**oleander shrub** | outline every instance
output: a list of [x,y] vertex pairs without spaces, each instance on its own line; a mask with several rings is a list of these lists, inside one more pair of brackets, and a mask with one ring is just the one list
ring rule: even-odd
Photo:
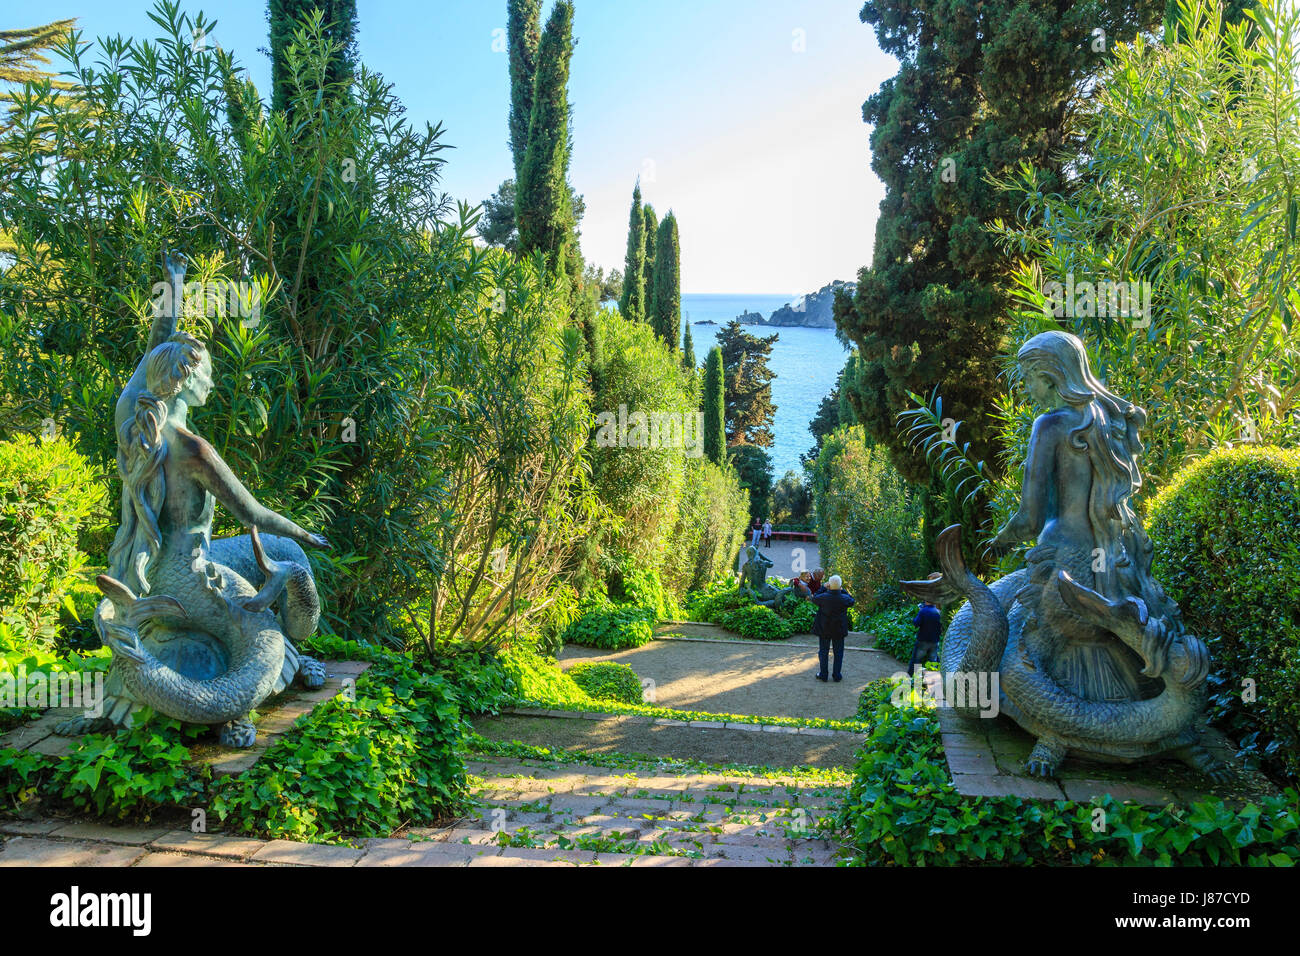
[[643,700],[642,686],[638,676],[629,665],[613,662],[580,662],[569,668],[566,673],[586,694],[595,699],[612,700],[629,704],[641,704]]
[[791,623],[783,618],[770,608],[760,605],[750,604],[722,614],[717,623],[749,640],[770,641],[787,639],[795,633]]
[[1153,571],[1171,597],[1179,602],[1188,629],[1206,641],[1211,656],[1211,716],[1248,753],[1257,755],[1268,767],[1294,778],[1300,773],[1300,449],[1241,447],[1217,451],[1179,471],[1150,505],[1147,528],[1154,547]]
[[857,619],[857,630],[872,637],[876,648],[887,652],[904,663],[910,659],[916,636],[916,629],[912,622],[916,613],[915,605],[901,608],[893,608],[873,613],[859,613]]
[[21,435],[0,444],[0,622],[8,636],[0,651],[31,643],[53,646],[58,634],[61,609],[72,605],[68,597],[88,559],[76,546],[83,525],[98,512],[104,496],[87,461],[62,437],[44,440]]
[[[872,727],[857,755],[855,778],[835,819],[853,850],[852,866],[976,865],[1150,865],[1293,866],[1300,862],[1300,795],[1293,789],[1235,808],[1214,797],[1185,806],[1151,807],[1136,803],[1119,803],[1109,796],[1095,802],[1031,800],[1018,797],[971,797],[960,794],[952,785],[942,747],[939,722],[929,705],[892,706],[890,682],[874,681],[874,702],[864,697],[863,711],[875,707],[868,718]],[[1094,830],[1095,810],[1105,811],[1106,828],[1100,832]]]

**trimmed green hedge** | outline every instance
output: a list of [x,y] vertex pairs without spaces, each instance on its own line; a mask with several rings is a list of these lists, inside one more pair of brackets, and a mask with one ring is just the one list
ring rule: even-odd
[[[1211,657],[1211,717],[1237,740],[1244,751],[1258,755],[1269,768],[1295,778],[1300,774],[1300,450],[1246,447],[1214,452],[1180,471],[1151,504],[1147,528],[1155,550],[1152,570],[1181,608],[1188,629],[1206,641]],[[1254,700],[1242,699],[1253,686]]]
[[[854,852],[853,865],[1080,865],[1294,865],[1300,861],[1300,795],[1293,789],[1236,810],[1213,798],[1184,808],[1119,803],[1109,797],[1091,803],[963,796],[952,786],[943,752],[938,720],[932,709],[891,706],[889,686],[875,681],[878,694],[870,731],[858,756],[855,779],[836,818]],[[1104,819],[1104,831],[1094,831],[1095,824]]]
[[610,700],[631,704],[642,704],[643,694],[640,678],[629,665],[613,662],[580,662],[569,668],[566,673],[588,696],[597,700]]
[[99,509],[104,496],[87,461],[64,439],[39,440],[21,435],[12,441],[0,442],[0,652],[36,643],[52,646],[59,632],[60,610],[87,561],[76,545],[82,524]]

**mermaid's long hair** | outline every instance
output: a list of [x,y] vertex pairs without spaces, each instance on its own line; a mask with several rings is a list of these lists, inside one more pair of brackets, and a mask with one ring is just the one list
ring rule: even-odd
[[109,553],[109,574],[142,595],[149,592],[148,568],[163,544],[157,517],[167,496],[163,465],[169,449],[162,429],[168,414],[170,401],[179,395],[186,381],[202,361],[205,351],[199,340],[184,332],[173,335],[151,351],[145,360],[145,388],[137,397],[134,415],[123,423],[118,433],[118,469],[123,482],[120,525]]
[[1091,372],[1087,354],[1080,339],[1069,333],[1053,329],[1034,336],[1023,345],[1016,356],[1026,373],[1041,372],[1051,380],[1062,400],[1082,414],[1082,422],[1069,433],[1070,447],[1089,456],[1093,479],[1089,499],[1089,519],[1098,546],[1104,548],[1109,560],[1118,560],[1126,552],[1145,570],[1148,545],[1131,501],[1143,485],[1138,463],[1142,450],[1139,432],[1146,422],[1146,411],[1109,391]]

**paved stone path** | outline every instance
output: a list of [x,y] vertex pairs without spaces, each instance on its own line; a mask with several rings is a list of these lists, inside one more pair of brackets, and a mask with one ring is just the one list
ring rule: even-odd
[[306,844],[144,827],[129,828],[51,819],[33,820],[0,819],[0,866],[575,866],[833,866],[836,848],[818,833],[821,820],[829,816],[843,789],[787,779],[705,774],[625,773],[592,766],[474,757],[469,762],[476,805],[466,817],[439,828],[413,828],[353,847]]

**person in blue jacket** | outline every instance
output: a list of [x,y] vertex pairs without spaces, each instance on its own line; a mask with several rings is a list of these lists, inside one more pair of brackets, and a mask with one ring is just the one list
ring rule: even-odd
[[834,661],[833,680],[841,682],[845,640],[850,627],[849,623],[848,608],[854,605],[855,599],[847,592],[842,589],[842,581],[839,575],[833,575],[827,581],[824,589],[813,594],[811,599],[818,607],[811,630],[819,639],[819,671],[816,676],[819,681],[827,682],[828,653],[833,645]]
[[916,665],[925,663],[936,659],[942,627],[940,611],[936,605],[928,601],[921,604],[918,612],[913,621],[918,630],[908,669],[909,678],[913,676]]

